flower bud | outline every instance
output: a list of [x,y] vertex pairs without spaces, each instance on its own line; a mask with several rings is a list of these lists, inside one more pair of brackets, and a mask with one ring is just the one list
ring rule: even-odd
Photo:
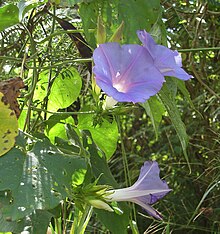
[[95,199],[87,201],[94,207],[99,209],[103,209],[108,211],[110,212],[114,212],[114,210],[105,202],[101,200]]

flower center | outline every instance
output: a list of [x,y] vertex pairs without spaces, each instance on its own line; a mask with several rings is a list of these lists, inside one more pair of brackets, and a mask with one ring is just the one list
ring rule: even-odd
[[113,81],[113,86],[116,90],[117,88],[117,91],[124,93],[126,93],[127,89],[127,85],[126,87],[124,79],[120,79],[123,77],[120,77],[121,75],[119,71],[116,73],[115,79]]
[[113,87],[119,91],[120,92],[125,93],[126,91],[126,86],[120,83],[116,83],[112,85],[114,86]]

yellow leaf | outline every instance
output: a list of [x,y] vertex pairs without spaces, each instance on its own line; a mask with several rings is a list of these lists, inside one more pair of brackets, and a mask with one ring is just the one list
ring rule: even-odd
[[2,101],[4,94],[0,92],[0,156],[4,155],[6,153],[13,147],[15,143],[15,139],[18,134],[18,122],[14,111],[10,109],[9,105],[4,105],[6,104]]

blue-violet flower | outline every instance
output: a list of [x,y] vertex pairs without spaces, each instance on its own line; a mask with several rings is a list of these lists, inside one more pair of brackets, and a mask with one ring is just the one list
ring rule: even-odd
[[192,76],[187,73],[181,68],[182,66],[182,62],[181,55],[176,51],[174,51],[164,46],[156,44],[154,40],[151,35],[144,30],[139,30],[141,31],[137,31],[137,34],[144,47],[145,47],[150,54],[154,61],[154,64],[164,76],[173,76],[178,78],[182,80],[187,80],[191,78]]
[[165,181],[161,180],[159,176],[160,170],[156,161],[146,161],[142,167],[140,173],[138,180],[130,187],[120,189],[110,190],[108,195],[105,197],[106,201],[126,201],[133,202],[143,207],[150,215],[155,217],[158,219],[162,219],[160,213],[155,210],[150,206],[166,195],[171,190]]
[[133,44],[121,45],[117,43],[110,43],[100,44],[94,51],[93,57],[95,66],[93,68],[97,85],[109,96],[120,102],[144,102],[152,96],[159,92],[165,80],[163,76],[175,76],[183,80],[188,80],[191,76],[186,73],[181,67],[181,58],[177,51],[173,51],[163,46],[156,44],[150,34],[144,31],[138,31],[137,33],[144,46],[142,46]]

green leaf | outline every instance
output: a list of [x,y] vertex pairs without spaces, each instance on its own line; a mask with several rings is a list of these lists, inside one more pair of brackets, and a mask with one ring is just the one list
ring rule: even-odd
[[175,129],[181,144],[185,158],[188,163],[188,157],[186,149],[188,144],[188,136],[186,132],[186,128],[181,118],[181,116],[171,92],[170,91],[168,88],[167,84],[165,83],[163,86],[162,90],[160,91],[159,95],[168,113],[173,125]]
[[31,220],[33,230],[32,233],[47,233],[47,229],[51,219],[53,215],[47,211],[41,210],[35,210],[37,211],[33,213],[30,218]]
[[[96,145],[95,145],[91,135],[89,134],[91,133],[86,132],[87,136],[88,134],[92,141],[92,142],[88,143],[88,141],[85,147],[89,149],[88,150],[90,154],[90,161],[92,169],[93,172],[96,178],[99,178],[98,183],[100,184],[104,184],[109,185],[115,188],[119,187],[118,186],[117,183],[114,178],[109,168],[105,157],[100,157],[100,153],[99,150]],[[100,176],[101,174],[101,178]]]
[[86,39],[90,45],[94,48],[95,48],[97,43],[96,42],[95,33],[93,33],[89,32],[89,29],[96,29],[97,25],[98,13],[99,9],[98,4],[97,2],[87,3],[89,4],[84,3],[80,4],[79,13],[82,20],[82,24],[85,36],[86,36]]
[[10,5],[6,5],[0,8],[0,31],[2,31],[7,28],[16,24],[19,23],[19,11],[17,6],[13,4],[8,4]]
[[78,72],[75,68],[70,68],[72,69],[67,70],[61,74],[58,75],[52,85],[48,103],[48,109],[52,111],[56,111],[59,109],[67,108],[69,106],[76,100],[80,93],[82,85],[82,80]]
[[39,102],[38,103],[43,101],[47,94],[48,81],[49,77],[48,79],[49,73],[48,75],[49,71],[47,70],[44,71],[39,74],[39,79],[36,85],[33,99],[35,102]]
[[184,81],[177,79],[177,86],[181,92],[184,96],[187,101],[193,109],[195,109],[194,105],[191,99],[189,91],[187,89]]
[[60,150],[64,153],[71,155],[72,153],[80,155],[80,148],[76,146],[70,144],[69,141],[62,139],[58,137],[55,138],[55,143],[56,145],[59,149]]
[[[133,43],[135,42],[140,43],[135,31],[145,29],[150,32],[151,26],[157,22],[161,22],[161,10],[160,1],[158,0],[121,0],[119,1],[118,10],[118,18],[119,22],[120,22],[124,21],[125,25],[124,32],[124,38],[125,43]],[[131,20],[131,19],[135,19],[136,20]]]
[[66,127],[66,132],[69,140],[72,146],[76,147],[80,149],[80,155],[85,156],[83,157],[88,157],[88,153],[84,147],[76,131],[74,131],[78,129],[74,129],[70,124],[68,124],[64,127]]
[[[25,154],[20,151],[19,149],[14,148],[8,152],[4,157],[0,158],[0,169],[1,167],[0,174],[0,191],[5,191],[3,190],[12,189],[10,190],[16,189],[16,188],[19,183],[20,179],[20,175],[22,175],[23,171],[23,167],[25,160]],[[16,174],[15,172],[16,170]]]
[[110,230],[112,234],[128,234],[127,229],[129,222],[129,211],[128,207],[124,204],[120,203],[119,207],[123,212],[123,214],[122,215],[118,215],[118,214],[102,210],[95,209],[95,213],[97,214],[97,218]]
[[156,139],[158,139],[158,128],[160,123],[162,119],[162,117],[165,111],[165,108],[163,104],[158,100],[156,96],[152,96],[149,100],[142,104],[147,114],[150,118],[153,125],[156,136]]
[[11,234],[11,232],[15,233],[20,233],[22,232],[24,227],[24,223],[20,221],[21,222],[11,221],[6,221],[2,215],[0,212],[0,231],[1,231],[0,233],[7,234],[7,233],[4,232],[10,232],[9,234]]
[[[96,42],[94,34],[89,30],[96,29],[98,16],[102,17],[107,33],[111,37],[117,29],[118,25],[124,22],[123,38],[125,43],[140,43],[140,42],[136,34],[137,30],[145,29],[150,32],[151,27],[156,23],[162,27],[162,18],[160,2],[159,0],[134,0],[126,1],[128,0],[114,1],[104,1],[98,0],[87,3],[81,3],[80,5],[79,12],[82,19],[84,32],[87,40],[92,47],[96,48]],[[136,20],[130,20],[134,18]]]
[[114,119],[111,123],[105,119],[102,119],[100,124],[97,124],[95,127],[93,124],[93,115],[91,114],[88,114],[84,115],[79,115],[78,122],[78,128],[82,130],[89,130],[95,143],[96,143],[105,154],[108,160],[112,156],[115,151],[117,146],[118,136],[118,130],[116,121]]
[[4,155],[6,153],[13,147],[15,143],[15,139],[18,134],[18,122],[14,111],[10,109],[10,106],[5,104],[2,100],[3,100],[3,93],[0,92],[0,156]]
[[3,208],[1,207],[7,206],[10,201],[10,198],[5,191],[1,192],[0,193],[0,233],[3,232],[10,232],[21,233],[21,230],[22,232],[25,225],[25,223],[23,219],[18,222],[10,220],[10,219],[3,217],[1,209]]
[[6,157],[0,158],[0,165],[1,169],[0,174],[1,181],[0,186],[0,190],[11,190],[13,202],[7,206],[3,207],[2,211],[4,216],[10,217],[12,220],[16,220],[30,214],[35,210],[39,209],[44,210],[52,209],[58,205],[60,201],[66,197],[71,189],[72,174],[77,170],[82,169],[86,169],[85,159],[81,158],[76,155],[75,156],[62,153],[54,146],[50,143],[48,139],[45,139],[41,142],[37,142],[34,146],[32,150],[25,153],[18,149],[14,149],[8,152]]
[[[54,215],[50,213],[50,212],[42,210],[36,210],[33,214],[22,219],[18,221],[11,221],[8,216],[6,219],[3,217],[1,211],[0,214],[0,233],[2,232],[6,232],[21,233],[24,229],[27,231],[30,231],[30,233],[46,233],[48,226],[52,216]],[[2,205],[1,193],[0,194],[0,199],[1,205],[5,206],[10,201],[4,202]],[[27,227],[29,227],[28,230],[27,229]]]
[[54,114],[49,117],[48,120],[47,120],[44,122],[46,126],[46,130],[47,134],[57,123],[62,123],[66,119],[71,116],[71,113],[66,113],[68,112],[63,113],[61,112],[58,114]]
[[[55,137],[59,136],[59,138],[66,140],[68,139],[66,134],[65,125],[65,124],[69,123],[70,124],[74,124],[74,121],[72,117],[67,115],[63,115],[56,118],[55,116],[51,116],[46,123],[48,123],[51,125],[45,130],[46,134],[52,143],[56,142],[55,141]],[[54,122],[58,120],[58,122],[56,123]],[[57,118],[62,117],[59,119]],[[53,117],[55,118],[52,118]]]

